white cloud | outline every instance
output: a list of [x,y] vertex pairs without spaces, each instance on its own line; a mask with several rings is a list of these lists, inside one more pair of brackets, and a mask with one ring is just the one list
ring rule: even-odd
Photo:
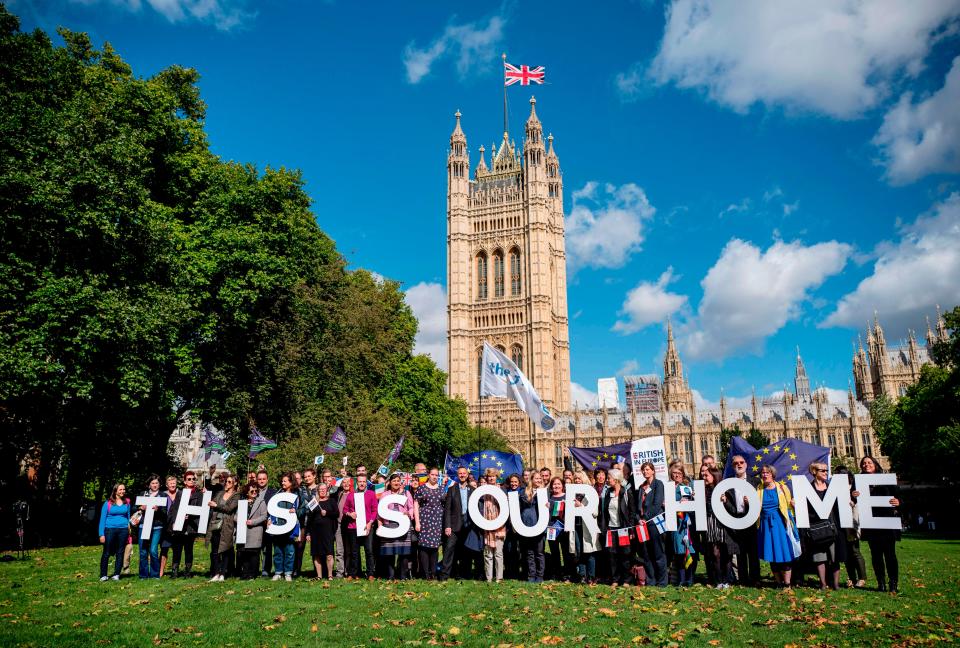
[[597,392],[592,391],[575,382],[571,382],[570,389],[571,401],[578,409],[597,409],[599,400]]
[[441,35],[425,48],[418,48],[412,40],[405,48],[403,60],[406,71],[407,81],[412,84],[417,84],[430,73],[432,66],[440,59],[447,56],[455,56],[457,71],[462,77],[477,65],[488,65],[499,55],[504,34],[503,29],[506,23],[506,18],[500,15],[495,15],[488,20],[485,25],[481,25],[481,21],[463,24],[448,24]]
[[145,4],[162,15],[171,23],[177,23],[193,20],[214,25],[218,30],[227,31],[239,27],[256,16],[256,12],[246,10],[247,0],[71,0],[76,3],[91,5],[105,1],[134,12],[140,12]]
[[[674,0],[667,10],[664,36],[649,72],[655,81],[705,91],[712,100],[743,113],[756,104],[819,112],[839,118],[852,118],[875,106],[889,94],[891,84],[903,75],[916,76],[935,41],[955,32],[960,0],[843,0],[774,1],[770,0]],[[624,85],[627,91],[639,87],[639,83]]]
[[618,377],[635,374],[638,372],[640,366],[638,361],[634,359],[626,360],[617,371],[615,375]]
[[429,355],[441,370],[447,371],[447,296],[444,287],[438,283],[422,282],[413,286],[406,291],[406,302],[411,308],[419,323],[415,344],[414,353]]
[[688,299],[685,295],[669,292],[666,287],[675,280],[672,267],[668,267],[666,271],[662,273],[656,282],[641,282],[627,293],[620,314],[625,315],[626,319],[617,321],[613,326],[613,330],[626,334],[634,333],[653,323],[662,323],[669,316],[687,305]]
[[917,328],[922,325],[924,316],[932,313],[937,303],[952,307],[960,302],[960,193],[954,193],[911,224],[902,227],[900,240],[896,243],[888,242],[879,246],[872,274],[860,282],[855,290],[841,298],[835,311],[828,316],[821,326],[846,326],[860,328],[877,312],[885,328],[891,335],[900,336],[910,327]]
[[573,207],[565,222],[568,264],[572,272],[581,267],[608,268],[618,268],[626,264],[631,254],[639,250],[644,239],[643,224],[653,216],[656,210],[650,203],[643,189],[632,182],[617,187],[607,183],[601,190],[598,182],[590,181],[581,189],[573,192]]
[[912,92],[904,94],[896,105],[890,109],[873,141],[881,150],[882,161],[886,168],[886,176],[894,184],[908,183],[930,173],[960,173],[960,55],[953,62],[943,87],[927,98],[914,104]]
[[729,214],[745,212],[750,208],[751,202],[750,198],[744,198],[738,203],[731,203],[717,215],[722,218],[724,216]]
[[724,248],[719,258],[701,282],[703,293],[696,316],[682,327],[682,344],[691,359],[722,359],[740,352],[760,352],[766,338],[772,335],[800,313],[802,303],[810,297],[810,291],[820,286],[828,277],[841,272],[852,252],[851,246],[834,241],[805,246],[799,242],[786,243],[778,241],[765,251],[741,239],[732,239]]

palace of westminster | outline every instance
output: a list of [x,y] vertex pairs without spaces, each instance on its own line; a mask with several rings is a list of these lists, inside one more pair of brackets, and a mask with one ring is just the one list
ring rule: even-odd
[[[447,251],[449,395],[466,399],[471,423],[499,430],[527,464],[560,468],[567,445],[593,447],[663,434],[668,456],[693,468],[705,454],[717,454],[722,428],[757,429],[772,440],[791,437],[830,447],[835,456],[858,457],[879,452],[868,409],[869,402],[882,395],[895,399],[918,379],[922,365],[931,362],[927,346],[946,337],[945,323],[939,314],[934,328],[927,327],[926,346],[919,345],[912,331],[906,344],[888,347],[878,319],[866,332],[867,348],[861,342],[853,357],[854,390],[849,388],[845,402],[829,402],[825,390],[813,390],[798,352],[793,392],[774,399],[751,399],[750,407],[729,407],[722,397],[718,409],[697,409],[669,323],[662,378],[656,387],[658,407],[574,410],[570,401],[570,347],[568,328],[562,175],[552,136],[545,139],[532,97],[523,146],[519,149],[505,131],[500,146],[491,146],[489,167],[483,145],[471,179],[471,163],[459,111],[450,141],[447,165]],[[484,339],[510,356],[533,383],[547,407],[557,415],[557,428],[547,433],[534,426],[512,400],[479,398],[480,359]]]

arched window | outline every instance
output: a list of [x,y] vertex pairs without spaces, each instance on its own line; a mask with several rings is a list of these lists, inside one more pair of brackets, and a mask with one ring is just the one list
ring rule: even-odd
[[503,253],[499,250],[493,255],[494,271],[495,298],[501,298],[504,296],[504,274],[505,274]]
[[522,347],[519,345],[514,345],[511,350],[511,359],[522,372],[523,370],[523,356]]
[[477,300],[485,300],[488,296],[488,285],[487,281],[488,265],[488,261],[486,253],[482,252],[477,256],[477,261],[476,265],[477,271]]
[[510,251],[510,265],[511,287],[511,296],[519,296],[521,293],[521,274],[520,253],[518,249],[514,248]]

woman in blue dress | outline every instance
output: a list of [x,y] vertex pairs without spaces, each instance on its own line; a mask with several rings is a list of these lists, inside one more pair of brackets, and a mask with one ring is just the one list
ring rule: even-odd
[[794,503],[789,491],[776,481],[776,471],[771,465],[764,465],[761,469],[761,483],[757,490],[761,500],[761,513],[758,523],[757,541],[760,559],[769,563],[777,584],[789,588],[791,583],[791,564],[795,557],[795,544],[796,536],[790,537],[797,530],[791,518]]

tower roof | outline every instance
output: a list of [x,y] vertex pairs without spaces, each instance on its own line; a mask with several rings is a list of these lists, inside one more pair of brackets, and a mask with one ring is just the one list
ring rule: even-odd
[[451,135],[451,142],[457,141],[461,142],[465,142],[466,138],[464,132],[461,127],[461,114],[458,109],[455,114],[455,127]]
[[535,108],[536,101],[535,97],[531,96],[530,103],[530,114],[526,122],[527,129],[534,128],[539,128],[541,125],[540,121],[536,113]]

